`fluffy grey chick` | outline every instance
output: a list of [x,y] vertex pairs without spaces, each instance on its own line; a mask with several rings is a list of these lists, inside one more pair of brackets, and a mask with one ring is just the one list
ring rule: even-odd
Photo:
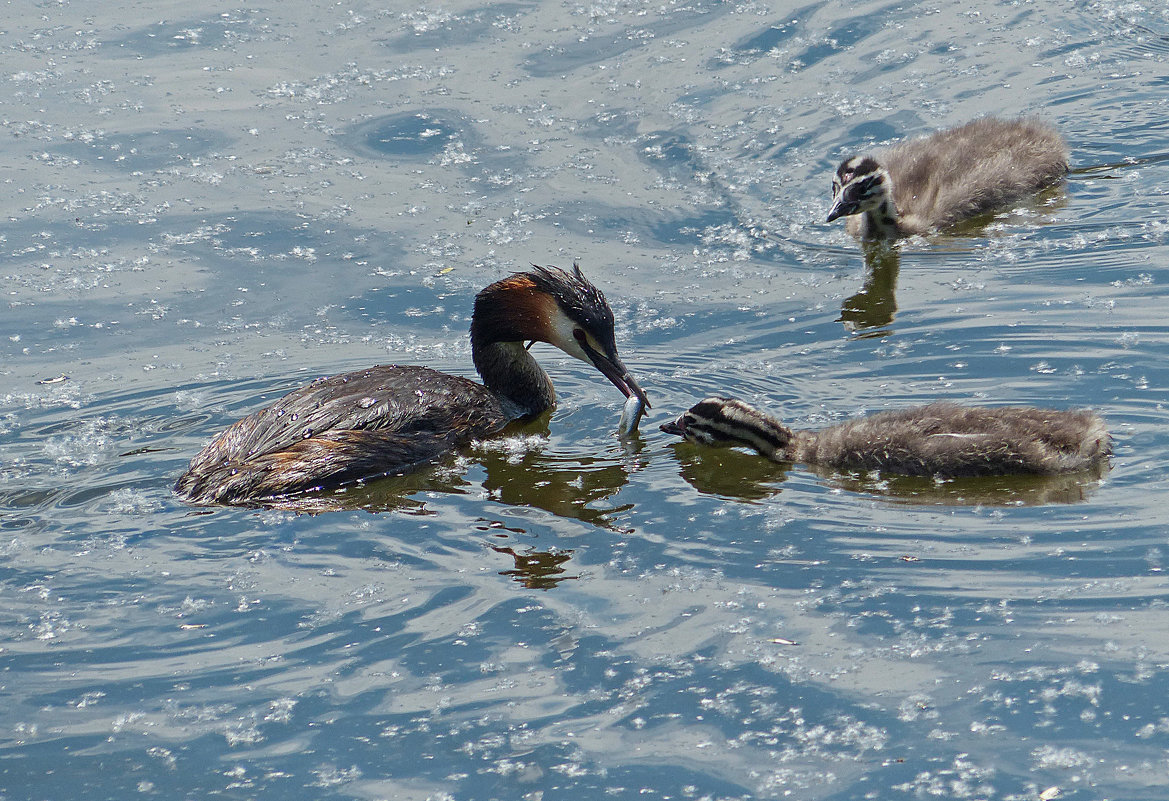
[[925,137],[902,142],[874,156],[860,155],[844,160],[833,178],[833,204],[827,218],[829,222],[847,215],[849,233],[861,239],[890,239],[943,229],[1002,207],[1062,180],[1068,170],[1068,148],[1062,136],[1052,127],[1038,120],[1026,118],[1006,120],[988,117]]
[[1064,411],[1029,407],[970,407],[944,402],[875,414],[816,431],[792,431],[775,418],[739,400],[713,396],[698,403],[672,423],[663,424],[660,429],[699,444],[748,447],[773,460],[825,466],[843,470],[880,470],[906,475],[958,477],[1015,474],[1057,474],[1087,470],[1111,454],[1111,438],[1100,415],[1087,410]]

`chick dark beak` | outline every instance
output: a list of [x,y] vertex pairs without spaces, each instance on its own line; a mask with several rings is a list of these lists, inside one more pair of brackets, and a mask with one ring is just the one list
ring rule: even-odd
[[841,217],[857,213],[859,209],[859,204],[848,196],[849,194],[846,190],[837,195],[827,217],[826,222],[831,222]]
[[682,423],[682,418],[678,418],[677,420],[661,424],[659,427],[661,431],[671,435],[684,436],[685,434],[685,429]]
[[627,398],[635,395],[648,408],[652,407],[647,397],[634,378],[616,355],[610,357],[594,349],[585,342],[580,342],[582,347],[592,364],[610,380]]

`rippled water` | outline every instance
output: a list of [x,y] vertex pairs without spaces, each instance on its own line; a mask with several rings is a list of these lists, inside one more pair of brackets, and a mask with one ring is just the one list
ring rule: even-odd
[[[4,30],[2,268],[7,302],[0,332],[0,689],[0,794],[7,798],[768,798],[1163,799],[1169,775],[1166,385],[1169,218],[1165,208],[1169,11],[1126,2],[775,8],[752,3],[446,4],[405,9],[353,3],[228,10],[192,3],[11,6]],[[555,412],[421,472],[323,499],[331,511],[191,509],[169,487],[196,450],[229,422],[317,376],[384,362],[422,363],[469,376],[468,314],[477,288],[527,264],[576,261],[609,296],[622,355],[655,404],[635,439],[614,436],[622,397],[574,359],[537,346],[561,396]],[[710,392],[734,393],[808,427],[936,398],[1099,408],[1116,437],[1111,470],[1092,478],[947,482],[848,477],[675,442],[656,426]],[[856,150],[989,114],[1040,114],[1067,134],[1074,170],[1066,184],[972,229],[867,254],[836,225],[823,225],[834,164]]]

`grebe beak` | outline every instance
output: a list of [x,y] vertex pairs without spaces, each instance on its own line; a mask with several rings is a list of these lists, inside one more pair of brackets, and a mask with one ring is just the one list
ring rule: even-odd
[[677,420],[661,424],[658,428],[665,433],[680,436],[685,436],[685,429],[683,423],[683,417],[679,417]]
[[592,348],[582,337],[578,341],[591,363],[611,381],[627,398],[635,395],[647,408],[652,407],[646,395],[621,361],[615,355],[610,357]]

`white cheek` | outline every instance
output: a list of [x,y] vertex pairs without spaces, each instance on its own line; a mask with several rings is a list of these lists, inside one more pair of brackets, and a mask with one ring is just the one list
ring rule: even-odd
[[590,361],[587,355],[576,340],[573,333],[576,327],[570,319],[558,310],[553,316],[550,322],[551,334],[550,343],[572,356],[586,362]]

